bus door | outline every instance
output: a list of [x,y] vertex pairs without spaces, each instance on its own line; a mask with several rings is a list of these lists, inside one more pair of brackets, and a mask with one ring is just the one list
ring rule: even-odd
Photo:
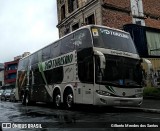
[[93,57],[91,56],[87,57],[82,61],[82,62],[78,64],[78,72],[79,78],[81,82],[82,93],[83,101],[84,104],[93,104],[93,100],[94,84],[94,70]]
[[83,103],[86,104],[93,104],[93,96],[94,84],[84,84],[83,82],[82,86],[82,90],[83,94],[82,93],[83,99]]
[[39,95],[38,89],[39,91],[38,87],[39,88],[37,84],[35,82],[35,77],[36,79],[35,72],[35,66],[32,66],[29,74],[29,83],[31,91],[31,97],[33,101],[35,101],[40,100]]
[[35,93],[36,95],[36,90],[33,86],[33,82],[34,84],[33,80],[34,76],[33,78],[33,70],[30,70],[29,73],[29,84],[30,96],[31,100],[35,101],[36,100],[36,96]]
[[32,89],[33,98],[37,101],[44,101],[45,100],[44,96],[45,98],[44,90],[45,92],[44,84],[42,84],[43,82],[41,78],[41,75],[38,68],[38,65],[37,64],[33,66],[33,69],[31,73],[31,78],[30,79],[32,83],[32,87],[31,85]]

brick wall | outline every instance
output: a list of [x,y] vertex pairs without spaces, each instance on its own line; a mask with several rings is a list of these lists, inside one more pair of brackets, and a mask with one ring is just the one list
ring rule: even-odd
[[153,27],[155,28],[159,28],[160,30],[160,0],[143,0],[143,3],[144,13],[147,17],[146,21],[145,19],[146,25],[147,26]]
[[126,9],[130,9],[130,0],[103,0],[103,4],[104,3],[111,5],[112,5]]
[[116,28],[122,29],[123,25],[125,24],[132,23],[132,17],[130,15],[131,10],[130,7],[130,0],[103,0],[102,11],[102,17],[103,25]]
[[143,0],[143,4],[144,12],[148,14],[157,15],[155,16],[160,16],[160,0]]
[[132,17],[126,13],[124,12],[122,12],[111,10],[102,9],[102,17],[103,25],[116,28],[122,29],[123,25],[126,24],[131,23],[132,21]]
[[[132,23],[132,16],[130,15],[131,13],[131,7],[130,0],[103,0],[103,7],[102,11],[103,23],[104,25],[117,28],[121,28],[124,24]],[[143,0],[143,3],[144,13],[147,19],[145,19],[146,26],[157,28],[160,28],[160,0]]]
[[157,28],[160,29],[160,20],[153,19],[149,18],[148,18],[145,20],[146,26],[151,27]]

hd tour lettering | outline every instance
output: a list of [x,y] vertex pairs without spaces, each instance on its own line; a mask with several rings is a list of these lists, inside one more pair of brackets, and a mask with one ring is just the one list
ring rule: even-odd
[[100,29],[100,32],[103,34],[108,35],[112,35],[118,37],[120,37],[128,39],[130,37],[128,35],[121,32],[117,32],[112,30],[102,29]]
[[62,56],[58,58],[49,60],[43,63],[44,64],[43,68],[44,66],[43,71],[52,69],[60,66],[65,65],[72,63],[73,59],[73,54],[67,54],[69,55]]

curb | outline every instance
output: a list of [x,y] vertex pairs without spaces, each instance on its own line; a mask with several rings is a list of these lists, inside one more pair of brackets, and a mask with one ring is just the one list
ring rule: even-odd
[[126,109],[135,110],[136,111],[150,113],[155,113],[160,114],[160,109],[151,109],[147,108],[133,107],[118,107],[116,108]]
[[160,97],[158,96],[147,96],[143,97],[143,99],[147,99],[156,100],[160,100]]
[[142,108],[142,111],[149,113],[159,113],[160,115],[160,109],[154,109]]

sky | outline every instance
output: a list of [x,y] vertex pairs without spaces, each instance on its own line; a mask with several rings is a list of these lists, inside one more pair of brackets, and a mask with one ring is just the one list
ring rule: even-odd
[[37,50],[53,42],[59,38],[58,30],[56,26],[58,24],[57,17],[57,11],[56,0],[0,0],[0,63],[2,63],[14,60],[14,57],[21,55],[25,52],[30,52],[32,53]]

